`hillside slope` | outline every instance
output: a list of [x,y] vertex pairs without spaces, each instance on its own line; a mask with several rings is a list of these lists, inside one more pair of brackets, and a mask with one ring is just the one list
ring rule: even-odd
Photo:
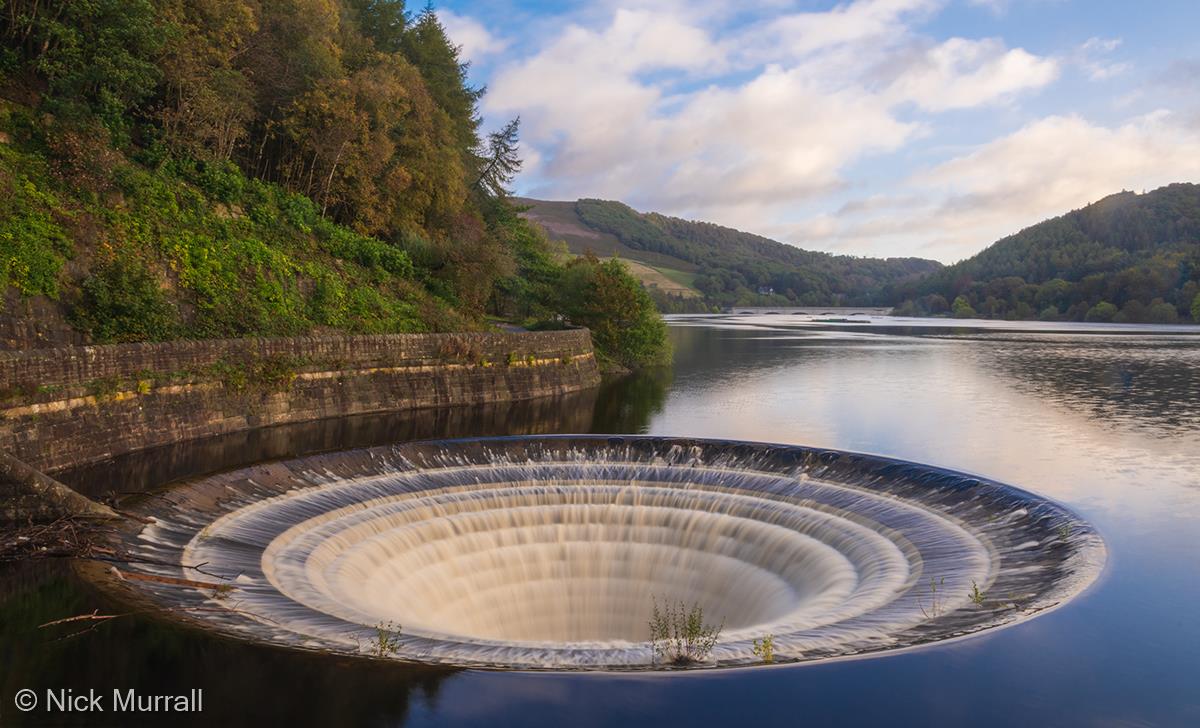
[[[615,255],[647,265],[670,279],[694,289],[708,306],[735,305],[889,305],[887,286],[914,280],[942,267],[938,262],[914,258],[874,259],[807,251],[760,236],[709,223],[690,221],[654,213],[642,214],[619,202],[586,199],[575,202],[550,202],[527,199],[518,201],[529,208],[523,215],[541,225],[552,238],[564,240],[573,254],[590,250],[599,255]],[[694,306],[643,278],[663,311],[696,310]]]
[[968,259],[948,267],[923,280],[895,287],[900,313],[974,315],[999,318],[1170,323],[1200,316],[1200,185],[1179,183],[1141,194],[1121,192],[1064,215],[1047,220],[1002,239]]
[[80,184],[78,171],[66,170],[65,179],[35,140],[21,140],[19,131],[29,118],[29,110],[5,103],[0,111],[0,216],[0,348],[24,348],[44,345],[256,335],[294,335],[328,328],[358,333],[458,330],[478,327],[433,292],[446,288],[412,262],[424,252],[414,238],[408,249],[354,232],[325,218],[308,198],[243,176],[233,165],[198,164],[174,160],[153,169],[108,149],[103,156],[104,175],[93,185]]

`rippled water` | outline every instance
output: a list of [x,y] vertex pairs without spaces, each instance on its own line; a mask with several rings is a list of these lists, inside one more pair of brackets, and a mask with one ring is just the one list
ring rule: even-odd
[[980,638],[864,661],[665,677],[448,672],[386,668],[232,643],[147,620],[118,621],[82,639],[50,644],[32,627],[41,621],[96,608],[99,596],[42,567],[0,574],[0,641],[6,661],[0,719],[12,720],[11,694],[25,686],[132,687],[170,691],[205,686],[207,711],[201,722],[276,724],[278,716],[297,724],[456,724],[773,723],[927,725],[1200,725],[1200,616],[1200,337],[1184,327],[1135,327],[1131,332],[1102,327],[1015,325],[953,328],[938,325],[814,324],[809,316],[689,317],[672,327],[678,361],[672,377],[635,379],[552,408],[496,408],[476,416],[450,415],[300,428],[182,448],[72,476],[76,482],[138,490],[161,479],[252,462],[260,452],[276,457],[346,444],[359,446],[419,437],[592,430],[769,441],[864,451],[981,474],[1057,500],[1083,515],[1104,535],[1111,559],[1101,580],[1084,595],[1049,615]]

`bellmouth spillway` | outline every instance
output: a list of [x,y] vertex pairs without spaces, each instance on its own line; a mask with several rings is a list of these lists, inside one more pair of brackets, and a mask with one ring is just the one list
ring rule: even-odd
[[[1090,525],[1059,505],[1018,489],[960,473],[875,456],[794,446],[634,436],[548,436],[409,443],[274,462],[191,481],[136,506],[152,523],[127,535],[126,547],[142,559],[123,567],[137,577],[123,584],[191,622],[244,638],[317,650],[448,665],[532,669],[659,669],[649,642],[653,604],[695,605],[723,628],[704,666],[761,665],[754,642],[771,637],[775,662],[801,662],[875,653],[956,638],[1026,619],[1065,602],[1097,578],[1106,557],[1103,542]],[[194,583],[222,580],[218,589]]]

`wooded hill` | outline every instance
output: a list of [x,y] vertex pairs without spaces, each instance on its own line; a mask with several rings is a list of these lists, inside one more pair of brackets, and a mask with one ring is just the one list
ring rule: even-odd
[[484,134],[477,107],[484,90],[470,85],[467,66],[430,5],[414,16],[401,0],[93,0],[76,2],[10,0],[0,13],[0,347],[308,333],[321,329],[373,333],[486,328],[494,317],[532,326],[588,325],[603,359],[631,368],[666,357],[665,329],[647,296],[623,268],[592,259],[560,260],[537,228],[518,217],[506,190],[520,166],[517,119]]
[[695,222],[653,213],[640,213],[619,202],[585,199],[572,203],[519,199],[526,216],[542,225],[552,238],[564,240],[573,254],[590,250],[599,255],[616,255],[644,264],[671,281],[696,293],[667,289],[654,280],[643,277],[662,311],[693,311],[728,305],[822,306],[877,306],[893,304],[889,287],[918,278],[942,267],[939,262],[915,258],[867,258],[808,251],[760,236],[705,222]]
[[1191,319],[1200,323],[1200,185],[1179,183],[1141,194],[1121,192],[1064,215],[1040,223],[998,241],[975,256],[945,268],[921,280],[896,285],[889,293],[899,302],[898,314],[1025,319],[1172,323]]

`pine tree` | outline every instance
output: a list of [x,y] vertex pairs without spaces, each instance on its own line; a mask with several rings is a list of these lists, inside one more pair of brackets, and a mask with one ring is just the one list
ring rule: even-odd
[[404,38],[410,18],[406,10],[404,0],[348,0],[348,4],[356,15],[361,33],[372,40],[376,50],[389,54],[400,52],[403,46]]
[[475,185],[486,194],[498,198],[508,196],[511,191],[507,188],[523,164],[519,156],[519,132],[520,118],[516,117],[500,130],[489,134],[487,148],[481,156],[482,167]]
[[447,113],[454,128],[456,138],[465,156],[472,154],[479,144],[478,129],[481,121],[477,112],[476,105],[486,89],[472,87],[467,79],[469,64],[460,60],[460,47],[451,44],[444,28],[431,5],[427,5],[404,35],[403,50],[409,61],[419,69],[435,102]]

